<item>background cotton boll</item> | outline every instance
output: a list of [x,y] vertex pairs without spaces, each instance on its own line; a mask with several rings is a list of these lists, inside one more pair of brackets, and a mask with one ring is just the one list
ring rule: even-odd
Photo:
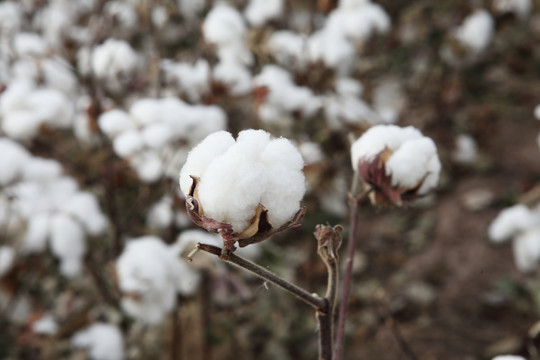
[[35,86],[32,82],[26,79],[22,79],[20,80],[16,80],[10,83],[6,90],[0,95],[0,112],[4,117],[13,112],[27,109],[27,102],[26,102],[28,94],[32,92]]
[[162,67],[164,70],[169,82],[173,82],[188,99],[193,102],[200,102],[205,95],[209,93],[210,89],[210,67],[207,61],[203,59],[199,59],[196,63],[192,65],[187,63],[178,63],[167,60],[162,61]]
[[498,243],[505,241],[514,236],[521,231],[523,231],[529,227],[534,223],[534,218],[530,210],[524,205],[516,205],[502,210],[489,226],[488,231],[488,235],[493,242]]
[[71,65],[64,59],[59,57],[57,57],[50,59],[43,59],[40,65],[47,85],[63,93],[68,96],[72,96],[75,92],[78,85],[77,80],[72,71]]
[[112,109],[101,114],[98,120],[98,125],[101,131],[110,138],[113,138],[129,130],[135,130],[135,124],[127,112],[117,109]]
[[1,125],[4,132],[11,138],[23,141],[32,139],[37,135],[41,121],[36,113],[32,111],[19,111],[8,114],[10,115],[4,117]]
[[494,358],[491,360],[526,360],[526,359],[520,356],[506,355],[502,355]]
[[250,0],[244,12],[244,14],[250,25],[254,27],[260,27],[264,25],[269,21],[279,18],[282,14],[283,10],[283,0]]
[[479,53],[485,50],[489,44],[493,35],[494,27],[494,21],[490,14],[485,10],[481,9],[474,12],[465,19],[462,25],[455,30],[454,35],[462,44],[466,46],[475,53]]
[[8,33],[12,33],[18,31],[21,26],[22,22],[23,10],[20,3],[7,1],[0,3],[0,32],[4,34]]
[[363,96],[362,95],[364,88],[361,82],[355,79],[347,77],[341,77],[336,80],[335,85],[336,92],[341,95],[345,95],[357,97]]
[[525,20],[528,16],[532,8],[532,4],[531,0],[493,0],[493,7],[496,12],[503,13],[512,13],[521,20]]
[[113,141],[113,149],[117,155],[124,158],[133,155],[139,151],[144,147],[144,143],[141,135],[138,130],[132,129],[134,130],[128,130],[115,137]]
[[162,6],[155,6],[151,11],[151,19],[152,23],[156,28],[161,29],[166,25],[169,19],[169,15],[167,10],[166,7]]
[[513,249],[516,266],[521,272],[531,272],[537,267],[540,259],[540,227],[534,227],[524,232],[517,235],[513,241]]
[[399,116],[401,112],[405,107],[405,98],[398,81],[393,79],[387,79],[380,82],[375,88],[373,94],[373,107],[378,114],[383,122],[388,124],[395,123],[399,120]]
[[20,176],[22,175],[22,170],[31,157],[30,153],[22,146],[18,143],[10,139],[4,137],[0,137],[0,154],[3,154],[0,158],[0,186],[5,186],[16,180]]
[[209,164],[216,157],[223,153],[235,143],[235,141],[231,134],[225,131],[220,131],[215,133],[208,135],[204,140],[191,150],[185,164],[182,169],[180,175],[180,186],[184,195],[188,195],[192,182],[190,175],[199,177],[202,176]]
[[46,44],[44,40],[40,35],[33,33],[26,33],[22,32],[15,35],[13,39],[13,45],[15,52],[19,57],[28,56],[42,56],[46,53],[47,48]]
[[22,248],[23,252],[28,253],[40,253],[46,250],[47,240],[49,236],[50,226],[49,227],[50,221],[49,216],[46,212],[42,214],[38,214],[33,216],[28,220],[26,232],[24,235]]
[[92,53],[92,58],[91,62],[93,71],[95,75],[101,78],[114,78],[120,75],[125,75],[134,71],[135,71],[138,65],[138,56],[127,42],[110,38],[102,44],[96,47]]
[[95,195],[85,191],[78,192],[69,198],[62,207],[62,210],[71,215],[81,223],[84,227],[86,232],[91,235],[96,236],[105,232],[108,224],[108,220],[100,209],[99,203]]
[[306,141],[308,142],[303,142],[298,145],[298,150],[299,150],[304,161],[306,165],[314,164],[320,162],[324,159],[324,155],[320,145],[318,143],[312,142]]
[[145,98],[137,101],[130,107],[129,113],[137,124],[142,125],[147,125],[159,121],[160,110],[160,100],[149,98]]
[[172,200],[169,196],[165,196],[158,202],[151,206],[147,216],[147,223],[150,228],[159,229],[164,229],[168,228],[171,224],[173,220],[174,214],[172,207]]
[[82,263],[83,257],[86,252],[86,243],[84,233],[80,224],[74,219],[68,215],[59,213],[51,216],[50,233],[50,244],[53,254],[60,259],[60,270],[63,275],[70,278],[80,275],[82,271]]
[[534,110],[534,115],[538,121],[539,120],[540,120],[540,104],[536,106]]
[[223,3],[220,3],[212,8],[212,10],[207,15],[204,21],[202,30],[205,38],[208,42],[216,44],[230,43],[236,41],[243,36],[246,31],[246,27],[243,19],[240,13],[234,8]]
[[135,170],[140,180],[147,183],[152,183],[160,179],[163,175],[164,169],[164,164],[159,155],[156,151],[148,150],[134,155],[131,161],[131,165]]
[[87,328],[78,332],[73,336],[71,341],[73,346],[81,348],[88,348],[89,358],[96,360],[121,360],[125,358],[124,353],[124,342],[122,332],[114,325],[102,323],[94,323]]
[[0,278],[6,274],[12,267],[14,263],[16,254],[15,255],[15,251],[12,247],[8,246],[0,246]]
[[227,89],[230,95],[237,96],[247,95],[251,90],[251,72],[244,66],[235,62],[220,62],[214,67],[212,75],[214,81],[223,84]]
[[308,47],[307,49],[310,61],[315,63],[320,61],[329,68],[334,69],[341,75],[347,74],[350,72],[352,63],[355,58],[355,49],[351,42],[347,40],[341,32],[330,31],[324,29],[316,32],[311,35],[308,40]]
[[268,42],[268,46],[269,50],[277,61],[277,62],[286,67],[300,70],[304,69],[307,64],[307,59],[305,51],[306,51],[307,47],[306,37],[288,30],[280,30],[282,31],[277,31],[272,34]]
[[211,106],[194,106],[192,110],[196,113],[199,113],[196,125],[190,133],[190,141],[199,141],[204,138],[209,134],[222,130],[226,129],[227,125],[227,116],[225,112],[218,106],[213,105]]
[[164,147],[172,140],[173,134],[171,130],[168,126],[161,123],[155,123],[147,126],[140,132],[142,139],[145,145],[153,149],[161,149]]
[[28,181],[42,181],[56,178],[61,175],[63,170],[61,165],[55,160],[33,157],[26,162],[22,172],[22,176],[23,180]]
[[72,126],[74,111],[73,103],[61,92],[55,89],[48,88],[46,89],[40,89],[33,92],[29,95],[27,100],[28,106],[39,118],[41,120],[57,127],[66,128]]
[[44,314],[44,315],[32,324],[32,331],[37,334],[48,335],[55,336],[58,330],[58,324],[52,315],[48,314]]
[[475,139],[471,136],[467,134],[461,134],[455,139],[456,146],[452,155],[454,161],[460,164],[471,164],[475,162],[477,158],[478,152],[477,145]]
[[196,1],[190,0],[177,0],[177,5],[180,10],[180,12],[185,18],[189,20],[193,20],[204,8],[207,0],[200,0]]

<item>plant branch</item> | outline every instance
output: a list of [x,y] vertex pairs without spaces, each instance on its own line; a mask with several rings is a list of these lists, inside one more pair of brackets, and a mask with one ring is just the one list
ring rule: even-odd
[[[352,199],[350,219],[350,226],[348,240],[347,253],[346,268],[344,276],[342,292],[336,338],[334,353],[334,360],[341,360],[343,356],[345,325],[348,307],[348,300],[351,289],[352,277],[352,272],[354,263],[355,243],[357,238],[358,228],[358,212],[360,203],[364,201],[371,191],[371,188]],[[355,172],[355,177],[353,181],[353,189],[354,191],[357,181],[357,176]]]
[[[256,264],[232,253],[229,254],[227,259],[221,259],[234,265],[250,272],[266,281],[268,281],[294,295],[316,309],[324,309],[327,305],[327,301],[315,294],[312,294],[301,288],[281,278],[275,274]],[[197,249],[213,254],[221,258],[222,249],[216,246],[199,243],[196,246]]]

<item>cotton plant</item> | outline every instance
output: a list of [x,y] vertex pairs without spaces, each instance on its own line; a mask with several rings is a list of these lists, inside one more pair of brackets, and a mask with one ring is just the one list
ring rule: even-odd
[[[155,99],[151,98],[143,98],[134,102],[128,112],[118,109],[113,109],[101,114],[98,120],[99,129],[111,140],[115,153],[122,158],[127,159],[141,180],[145,182],[155,182],[164,176],[175,177],[187,155],[187,151],[185,147],[198,141],[210,133],[225,128],[226,124],[226,117],[223,111],[218,106],[190,105],[176,98]],[[179,142],[185,142],[186,146],[177,146]]]
[[116,326],[111,324],[96,322],[86,328],[75,333],[71,339],[71,345],[76,348],[87,349],[88,357],[93,360],[120,360],[125,359],[125,348],[123,336],[121,330]]
[[116,261],[116,268],[118,287],[122,294],[121,305],[127,314],[143,324],[155,325],[161,322],[167,314],[171,312],[177,303],[177,294],[188,296],[194,294],[200,284],[200,274],[189,267],[185,260],[180,258],[180,250],[176,245],[168,246],[160,238],[153,236],[144,236],[129,241],[120,257]]
[[502,210],[489,226],[488,231],[489,238],[493,243],[498,244],[511,240],[514,257],[514,261],[518,270],[525,273],[531,272],[537,268],[540,260],[540,243],[538,240],[540,236],[540,207],[536,207],[530,210],[526,205],[519,204]]
[[477,62],[480,57],[487,49],[491,42],[494,32],[494,21],[490,13],[484,9],[477,9],[466,17],[461,25],[453,29],[449,34],[449,40],[441,49],[441,58],[451,65],[456,66],[468,65]]

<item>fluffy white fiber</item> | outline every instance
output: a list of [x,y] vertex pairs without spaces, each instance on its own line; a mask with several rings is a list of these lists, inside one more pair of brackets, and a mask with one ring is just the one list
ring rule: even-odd
[[250,0],[244,12],[245,17],[251,26],[256,27],[260,27],[264,25],[270,20],[276,19],[282,14],[284,6],[284,0]]
[[493,7],[495,11],[502,13],[512,13],[516,15],[519,19],[524,20],[528,17],[532,7],[532,3],[531,0],[493,0]]
[[91,360],[122,360],[125,358],[124,351],[124,342],[122,333],[118,327],[112,324],[100,323],[94,323],[83,330],[79,331],[72,337],[71,342],[73,347],[88,349],[88,354]]
[[489,44],[493,35],[494,29],[494,22],[492,16],[485,10],[481,9],[474,12],[468,16],[460,27],[456,28],[454,34],[455,38],[470,49],[473,53],[479,53],[485,50]]
[[97,77],[108,80],[117,80],[119,76],[127,75],[135,71],[139,65],[139,61],[136,53],[126,41],[111,38],[95,48],[92,54],[91,62],[92,70]]
[[15,251],[12,247],[8,246],[0,246],[0,278],[4,275],[12,268],[15,258]]
[[169,247],[159,238],[152,236],[146,236],[130,241],[121,256],[117,259],[116,266],[120,290],[123,292],[122,305],[125,311],[130,315],[143,323],[154,324],[161,322],[167,313],[171,311],[176,304],[177,292],[188,296],[195,291],[200,281],[199,274],[193,271],[179,256],[177,248],[173,246]]
[[391,155],[386,161],[386,174],[392,176],[392,186],[404,189],[414,188],[422,182],[417,194],[424,194],[437,185],[441,166],[434,142],[429,138],[423,136],[420,131],[411,126],[403,128],[393,125],[377,125],[365,132],[351,147],[351,156],[353,169],[357,172],[359,161],[370,161],[378,154],[386,149],[391,150]]
[[491,360],[526,360],[526,359],[520,356],[510,355],[499,355],[501,356],[497,356]]
[[467,134],[459,134],[456,139],[456,146],[452,155],[454,161],[460,164],[470,164],[474,163],[477,158],[478,154],[477,144],[474,138]]
[[302,172],[303,160],[297,149],[286,138],[271,139],[269,133],[261,130],[247,130],[240,132],[236,142],[230,133],[222,131],[210,135],[191,151],[180,175],[180,185],[184,195],[188,194],[191,184],[190,175],[199,177],[198,195],[205,215],[217,220],[231,224],[236,232],[242,232],[251,222],[258,204],[264,205],[268,210],[270,221],[276,229],[285,224],[298,210],[305,191],[305,180]]
[[44,314],[44,315],[32,324],[32,331],[35,333],[45,335],[56,335],[58,328],[58,324],[52,315],[48,314]]
[[530,227],[535,221],[533,214],[525,205],[515,205],[501,211],[497,217],[493,220],[488,229],[488,234],[491,240],[496,243],[499,243],[507,240]]

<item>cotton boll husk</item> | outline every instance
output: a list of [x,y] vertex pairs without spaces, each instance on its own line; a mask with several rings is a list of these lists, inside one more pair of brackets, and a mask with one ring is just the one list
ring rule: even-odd
[[114,325],[102,323],[94,323],[87,328],[79,331],[72,337],[71,342],[74,347],[84,348],[88,348],[90,358],[97,360],[121,360],[125,358],[124,353],[124,342],[122,332]]
[[514,236],[520,232],[525,230],[535,223],[534,217],[530,210],[524,205],[515,205],[501,211],[497,217],[493,220],[488,229],[488,235],[492,242],[500,243]]
[[251,26],[256,27],[260,27],[264,25],[269,21],[278,18],[282,15],[284,5],[282,0],[250,0],[244,12],[245,17]]
[[73,218],[65,214],[60,213],[52,216],[50,227],[50,244],[53,254],[60,259],[60,270],[63,275],[70,278],[80,275],[82,271],[82,263],[83,257],[86,252],[86,243],[84,233],[80,224]]
[[513,241],[512,246],[513,244],[514,257],[517,269],[523,272],[531,272],[537,267],[540,259],[540,227],[533,227],[517,235]]
[[113,141],[113,148],[116,154],[121,157],[125,158],[133,155],[143,149],[144,143],[141,135],[139,131],[135,129],[131,130],[128,130],[115,137]]
[[46,42],[40,35],[33,33],[29,33],[23,32],[15,35],[13,39],[13,46],[16,53],[18,57],[31,56],[43,56],[47,50]]
[[49,234],[50,221],[49,216],[46,212],[42,214],[38,214],[33,216],[28,220],[26,233],[23,238],[23,243],[22,248],[23,252],[28,253],[40,253],[45,251]]
[[[411,140],[406,142],[394,152],[386,162],[386,174],[392,176],[392,186],[408,189],[416,187],[419,182],[423,180],[423,184],[418,193],[423,194],[433,186],[430,186],[437,183],[441,166],[438,159],[436,147],[434,143],[431,139],[423,137],[418,139]],[[433,158],[437,160],[433,163]]]
[[63,170],[61,165],[56,160],[33,157],[26,162],[23,168],[22,175],[22,179],[26,181],[41,181],[53,179],[59,177],[62,173]]
[[15,251],[12,247],[8,246],[0,246],[0,278],[9,272],[13,265],[15,260],[15,255],[16,257]]
[[142,125],[147,125],[159,121],[160,107],[160,101],[156,99],[149,98],[145,98],[137,101],[130,107],[129,113],[137,124]]
[[48,314],[44,314],[43,316],[32,324],[32,331],[37,334],[48,335],[55,336],[58,330],[58,324],[52,315]]
[[12,139],[24,141],[32,139],[37,135],[41,121],[38,114],[33,111],[17,111],[5,116],[1,124],[2,130]]
[[146,146],[150,147],[150,148],[159,150],[166,146],[172,139],[173,135],[169,127],[164,124],[160,123],[155,123],[147,126],[141,131],[141,135],[142,139]]
[[83,225],[86,232],[93,236],[99,235],[105,232],[107,228],[108,221],[100,208],[98,200],[95,195],[89,192],[84,191],[73,194],[62,207],[62,210],[71,215]]
[[113,138],[129,130],[135,130],[135,124],[127,112],[117,109],[112,109],[101,114],[98,120],[98,125],[101,131],[110,138]]
[[172,207],[172,200],[169,196],[165,196],[158,202],[151,206],[147,216],[147,223],[150,228],[159,229],[164,229],[168,228],[171,224],[173,220],[174,214]]
[[135,170],[140,180],[147,183],[152,183],[157,181],[163,176],[164,168],[163,162],[157,152],[150,150],[145,151],[134,155],[131,161],[131,165]]
[[209,163],[213,161],[214,158],[222,154],[235,143],[235,141],[231,134],[225,131],[220,131],[207,136],[204,140],[191,150],[185,164],[180,173],[180,186],[184,195],[188,195],[192,182],[190,175],[194,176],[201,177],[205,171]]
[[223,3],[219,3],[207,14],[202,27],[204,37],[208,42],[216,44],[230,43],[236,41],[243,36],[246,31],[246,27],[243,19],[240,13],[234,8]]
[[249,69],[242,65],[235,62],[225,62],[221,61],[213,68],[213,80],[222,84],[225,85],[230,95],[235,96],[240,96],[248,94],[251,90],[251,82],[252,78]]
[[31,157],[28,151],[18,143],[10,139],[4,137],[0,137],[0,154],[3,154],[0,158],[0,186],[5,186],[15,181],[18,177],[22,175],[22,170]]

